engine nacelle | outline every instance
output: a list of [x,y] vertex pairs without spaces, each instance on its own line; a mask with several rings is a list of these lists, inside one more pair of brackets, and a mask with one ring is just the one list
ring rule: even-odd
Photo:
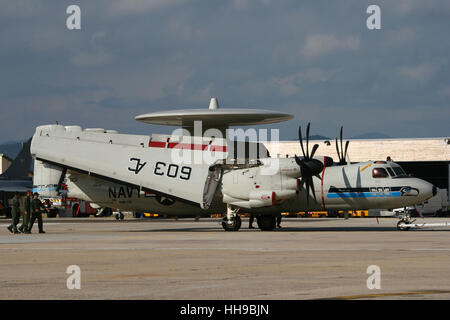
[[284,200],[294,197],[296,194],[296,190],[278,190],[274,191],[260,190],[258,191],[252,191],[250,192],[248,200],[244,199],[240,199],[231,197],[225,194],[223,197],[223,202],[237,206],[247,208],[257,208],[273,206],[279,204]]
[[250,192],[249,197],[249,204],[251,208],[257,208],[269,206],[274,205],[275,199],[275,192],[273,191],[267,191],[261,190],[259,191],[254,191]]
[[222,186],[223,202],[232,205],[245,208],[257,208],[274,206],[279,204],[285,200],[295,197],[300,187],[298,178],[300,174],[298,166],[293,159],[264,159],[265,165],[270,164],[270,161],[278,161],[278,170],[270,175],[266,174],[262,171],[263,167],[255,167],[239,169],[234,169],[224,173],[222,180]]

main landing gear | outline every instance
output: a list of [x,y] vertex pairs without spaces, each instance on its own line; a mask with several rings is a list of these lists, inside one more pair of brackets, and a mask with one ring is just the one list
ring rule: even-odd
[[[231,205],[227,205],[227,212],[226,216],[222,219],[222,226],[225,231],[238,231],[240,228],[242,223],[241,219],[238,214],[239,208],[233,209]],[[265,231],[273,231],[276,227],[276,217],[269,215],[259,215],[255,218],[257,219],[257,224],[260,230]]]
[[263,231],[271,231],[275,229],[276,227],[276,217],[272,216],[265,216],[259,215],[261,216],[257,216],[257,223],[259,228]]

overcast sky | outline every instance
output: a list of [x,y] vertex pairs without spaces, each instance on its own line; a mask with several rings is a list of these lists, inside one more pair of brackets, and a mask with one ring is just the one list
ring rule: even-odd
[[[211,97],[218,97],[221,107],[241,107],[270,109],[294,114],[295,118],[279,126],[282,140],[296,138],[298,124],[312,123],[312,133],[335,137],[343,124],[346,137],[376,131],[395,137],[429,137],[450,135],[450,1],[395,0],[387,1],[304,1],[236,0],[232,1],[192,0],[111,0],[65,1],[16,0],[0,2],[0,142],[24,139],[32,135],[36,126],[49,123],[76,124],[85,127],[101,127],[127,133],[170,132],[167,128],[137,123],[133,117],[146,112],[184,108],[207,108]],[[66,7],[75,3],[81,7],[81,30],[69,31],[66,27]],[[367,8],[372,3],[381,7],[381,30],[368,30],[366,26]]]

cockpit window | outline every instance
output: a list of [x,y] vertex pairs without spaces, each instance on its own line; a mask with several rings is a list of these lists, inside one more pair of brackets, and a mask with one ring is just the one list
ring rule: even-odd
[[391,167],[386,167],[386,168],[391,176],[393,177],[397,176],[396,175]]
[[401,176],[405,176],[406,174],[402,168],[398,166],[394,167],[393,168],[393,169],[396,174],[396,175]]
[[373,178],[385,178],[389,177],[389,176],[386,170],[383,168],[377,167],[379,168],[374,168],[372,171]]

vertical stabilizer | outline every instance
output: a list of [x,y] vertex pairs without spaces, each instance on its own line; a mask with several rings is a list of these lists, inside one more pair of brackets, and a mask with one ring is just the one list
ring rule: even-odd
[[9,167],[0,177],[11,180],[12,179],[21,179],[29,175],[32,157],[30,152],[31,138],[23,144],[23,148],[17,156]]

